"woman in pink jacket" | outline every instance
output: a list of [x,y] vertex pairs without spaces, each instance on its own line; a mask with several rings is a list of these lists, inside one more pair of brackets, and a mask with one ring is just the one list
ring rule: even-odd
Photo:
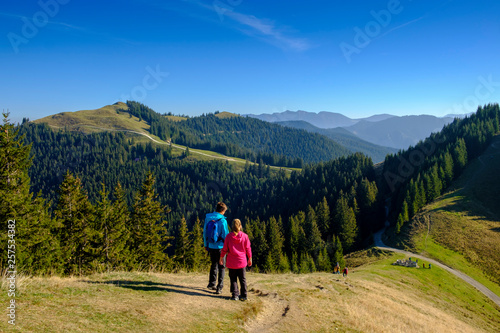
[[[247,295],[246,272],[246,266],[252,266],[252,260],[251,245],[247,234],[242,231],[242,225],[240,219],[234,219],[232,222],[232,231],[226,236],[220,259],[220,265],[223,265],[223,260],[226,255],[226,266],[229,270],[230,284],[230,290],[232,294],[231,300],[236,300],[247,301]],[[237,281],[239,278],[241,289],[241,295],[239,290]]]

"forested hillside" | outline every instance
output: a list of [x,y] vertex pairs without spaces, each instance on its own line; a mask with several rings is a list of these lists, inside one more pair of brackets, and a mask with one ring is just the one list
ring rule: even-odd
[[390,198],[391,220],[400,226],[424,204],[437,196],[459,175],[465,164],[482,150],[499,128],[499,109],[497,104],[479,108],[477,113],[463,120],[457,120],[415,147],[387,157],[377,182],[372,160],[361,153],[307,166],[300,172],[273,171],[264,164],[247,165],[243,172],[236,172],[231,165],[221,162],[188,162],[186,155],[173,157],[169,147],[134,142],[133,136],[119,132],[105,132],[89,134],[51,129],[45,125],[26,122],[16,129],[5,120],[0,132],[2,146],[0,164],[3,207],[0,213],[4,225],[10,219],[15,219],[19,230],[16,240],[20,245],[18,260],[21,268],[36,273],[47,272],[82,273],[108,268],[133,269],[198,269],[204,265],[201,230],[205,213],[213,211],[216,201],[224,201],[229,206],[228,219],[241,218],[252,242],[256,268],[262,271],[283,271],[306,272],[331,269],[331,264],[342,260],[342,255],[363,246],[369,235],[383,225],[385,199]]
[[[313,271],[317,269],[330,270],[332,260],[341,260],[344,249],[348,251],[356,248],[364,237],[375,227],[366,218],[366,211],[376,209],[377,192],[370,159],[359,154],[305,167],[304,172],[295,172],[288,176],[282,171],[272,171],[265,164],[252,165],[248,164],[243,172],[235,172],[230,164],[220,162],[188,162],[186,156],[173,157],[169,147],[134,142],[134,137],[121,132],[104,132],[88,134],[52,129],[45,125],[26,122],[16,130],[8,122],[3,125],[4,145],[10,147],[7,151],[21,151],[6,160],[9,165],[20,169],[25,178],[22,184],[24,200],[30,201],[28,191],[41,195],[31,205],[25,203],[19,211],[27,211],[17,217],[19,225],[26,233],[19,237],[19,242],[26,244],[24,257],[20,254],[20,261],[25,268],[34,272],[55,271],[74,273],[96,269],[102,265],[131,269],[139,266],[196,269],[201,265],[200,222],[206,213],[212,211],[216,202],[223,199],[229,206],[228,219],[241,218],[254,244],[257,268],[266,271]],[[268,261],[269,248],[278,252],[278,262]],[[54,255],[41,259],[27,253],[42,255],[49,247]],[[36,242],[32,232],[37,224],[42,238]],[[37,223],[33,223],[35,210],[41,212]],[[32,162],[25,161],[31,149]],[[313,247],[304,246],[305,242],[317,244]]]
[[353,152],[360,152],[372,158],[375,164],[376,163],[383,161],[388,154],[397,152],[397,149],[377,145],[361,139],[354,134],[345,129],[340,127],[325,129],[314,126],[304,121],[286,121],[284,122],[276,122],[280,125],[299,129],[303,129],[309,132],[317,133],[325,136],[340,144]]
[[384,163],[382,175],[383,179],[379,185],[385,196],[391,197],[391,219],[396,225],[396,233],[400,230],[401,226],[414,216],[419,209],[439,196],[450,185],[452,181],[460,176],[468,162],[480,155],[490,143],[494,135],[499,132],[499,121],[500,113],[498,104],[490,104],[479,108],[477,112],[461,120],[457,119],[452,123],[444,127],[441,132],[433,134],[428,138],[407,150],[394,155],[388,155]]
[[142,104],[128,101],[128,112],[142,120],[146,120],[151,126],[151,133],[163,140],[171,139],[175,143],[191,147],[219,152],[225,155],[243,158],[252,161],[259,162],[261,158],[264,163],[271,165],[294,167],[302,167],[304,163],[313,163],[330,160],[338,157],[350,155],[351,151],[331,140],[321,135],[300,130],[288,128],[247,117],[218,117],[214,114],[210,114],[186,119],[185,121],[173,121]]

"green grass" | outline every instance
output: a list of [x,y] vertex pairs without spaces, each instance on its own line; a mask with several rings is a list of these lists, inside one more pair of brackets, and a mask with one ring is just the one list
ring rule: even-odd
[[462,175],[444,195],[425,207],[412,220],[409,224],[405,224],[401,234],[393,244],[435,259],[465,273],[483,284],[495,293],[500,296],[500,208],[497,201],[500,196],[500,177],[498,171],[500,167],[500,136],[494,139],[495,146],[490,146],[480,158],[471,161]]
[[[298,274],[264,274],[248,273],[249,299],[246,303],[228,301],[229,294],[228,287],[219,297],[206,289],[206,273],[180,273],[116,272],[95,274],[85,277],[21,277],[18,285],[16,327],[10,327],[5,320],[0,321],[0,332],[162,332],[245,332],[247,328],[256,331],[301,332],[328,332],[337,330],[343,332],[381,332],[398,330],[415,332],[442,331],[444,327],[449,331],[478,332],[483,331],[494,332],[500,330],[500,309],[482,294],[466,283],[440,268],[416,269],[390,265],[402,255],[373,250],[351,255],[357,262],[357,267],[351,267],[348,278],[328,273]],[[4,284],[2,284],[0,303],[5,305],[9,301]]]
[[237,114],[232,113],[225,111],[224,111],[215,115],[216,117],[220,119],[224,119],[236,117],[241,117]]
[[169,115],[166,116],[164,117],[171,121],[178,122],[183,121],[188,119],[187,117],[175,116],[167,116]]

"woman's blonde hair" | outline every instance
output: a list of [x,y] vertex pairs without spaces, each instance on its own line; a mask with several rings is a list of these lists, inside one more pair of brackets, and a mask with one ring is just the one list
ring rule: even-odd
[[240,220],[238,219],[233,219],[232,224],[232,230],[233,232],[237,232],[242,231],[242,225]]

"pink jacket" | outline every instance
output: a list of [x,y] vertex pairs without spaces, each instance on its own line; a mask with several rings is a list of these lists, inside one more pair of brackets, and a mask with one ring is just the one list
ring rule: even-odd
[[238,269],[243,268],[247,266],[247,257],[252,258],[251,245],[247,234],[241,231],[236,235],[231,230],[225,239],[223,248],[221,252],[221,259],[227,254],[226,263],[226,267],[232,269]]

